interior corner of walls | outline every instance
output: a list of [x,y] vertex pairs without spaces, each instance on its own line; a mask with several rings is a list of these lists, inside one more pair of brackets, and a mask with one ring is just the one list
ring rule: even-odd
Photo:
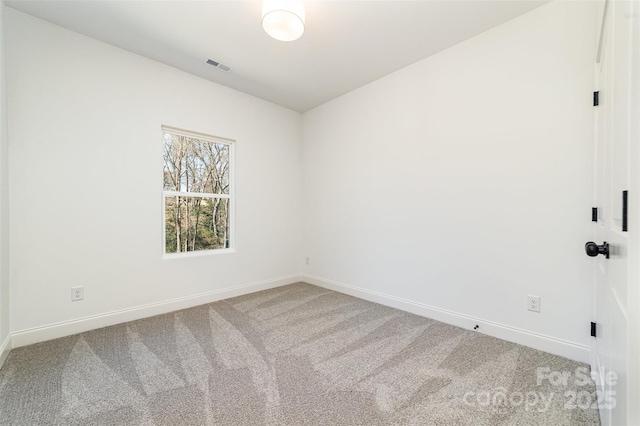
[[6,338],[0,344],[0,367],[1,369],[3,365],[9,354],[9,353],[12,348],[12,338],[11,334],[7,334]]
[[409,300],[328,279],[307,274],[303,274],[304,282],[321,287],[394,308],[417,315],[463,328],[471,331],[478,325],[478,332],[500,339],[587,364],[591,362],[591,348],[587,346],[561,339],[486,320]]

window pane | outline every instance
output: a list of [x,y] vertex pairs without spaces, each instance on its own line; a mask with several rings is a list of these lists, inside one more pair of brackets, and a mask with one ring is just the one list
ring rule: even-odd
[[173,134],[165,131],[164,136],[164,149],[163,153],[164,161],[164,179],[163,188],[167,191],[192,192],[223,194],[229,194],[229,145],[208,140]]
[[229,199],[215,198],[185,197],[165,196],[165,253],[171,253],[204,250],[229,248]]

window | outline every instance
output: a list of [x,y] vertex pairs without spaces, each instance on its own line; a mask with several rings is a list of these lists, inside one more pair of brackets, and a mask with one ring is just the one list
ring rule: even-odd
[[232,248],[232,215],[233,141],[215,137],[171,128],[163,126],[163,192],[164,226],[164,253],[168,254],[229,249]]

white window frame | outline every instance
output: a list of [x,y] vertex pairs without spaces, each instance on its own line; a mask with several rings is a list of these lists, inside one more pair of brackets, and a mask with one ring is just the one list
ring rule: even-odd
[[[230,253],[235,253],[235,207],[234,187],[235,157],[235,140],[227,138],[191,131],[169,126],[161,125],[161,139],[164,145],[164,134],[168,133],[192,138],[205,140],[220,144],[226,144],[229,148],[229,194],[218,194],[191,192],[169,191],[162,190],[161,204],[162,222],[162,255],[163,259],[171,259]],[[229,243],[229,248],[222,248],[182,252],[170,253],[166,253],[166,216],[165,209],[167,196],[173,197],[178,196],[185,196],[203,198],[218,198],[229,199],[228,213]],[[164,159],[161,157],[161,181],[163,189],[164,187]]]

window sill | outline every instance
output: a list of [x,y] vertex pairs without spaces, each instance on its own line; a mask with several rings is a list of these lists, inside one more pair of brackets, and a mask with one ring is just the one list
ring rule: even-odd
[[225,248],[227,249],[222,249],[202,250],[185,252],[175,253],[164,253],[162,257],[163,260],[168,260],[189,258],[196,257],[215,255],[234,253],[237,251],[232,248]]

